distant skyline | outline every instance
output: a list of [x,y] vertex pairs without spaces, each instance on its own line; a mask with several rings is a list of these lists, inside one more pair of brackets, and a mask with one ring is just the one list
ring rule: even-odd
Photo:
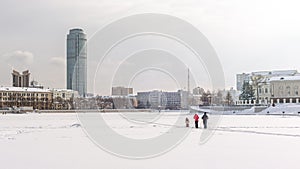
[[[19,71],[30,70],[32,79],[36,80],[47,88],[66,88],[66,37],[70,28],[83,28],[89,40],[102,26],[122,17],[134,14],[147,12],[169,14],[185,20],[197,27],[208,39],[216,51],[223,67],[226,88],[235,87],[235,78],[237,73],[267,70],[278,70],[291,69],[300,70],[300,13],[298,9],[300,2],[293,0],[282,1],[278,0],[227,0],[223,1],[191,0],[182,1],[170,0],[161,1],[155,0],[138,1],[134,0],[95,0],[79,1],[65,0],[61,1],[55,0],[40,1],[36,0],[19,1],[15,0],[2,0],[0,8],[1,29],[0,52],[0,86],[12,86],[11,72],[13,68]],[[164,81],[161,85],[163,89],[173,90],[177,86]],[[93,76],[90,72],[88,76],[88,92],[92,91]],[[160,78],[166,78],[162,74]]]

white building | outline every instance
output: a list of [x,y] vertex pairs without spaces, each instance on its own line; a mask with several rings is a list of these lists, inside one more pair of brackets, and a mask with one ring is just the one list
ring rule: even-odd
[[271,93],[271,103],[299,103],[300,95],[299,97],[300,81],[300,76],[284,76],[280,77],[274,77],[270,79]]
[[[287,79],[293,79],[293,77],[298,77],[299,75],[297,71],[298,70],[281,70],[277,71],[259,71],[250,73],[249,76],[250,80],[249,83],[253,86],[255,98],[257,99],[252,103],[266,104],[270,104],[272,99],[274,101],[274,97],[272,93],[277,92],[278,89],[279,91],[279,88],[273,88],[271,85],[271,80],[274,81],[275,79],[279,79],[283,77]],[[244,104],[244,101],[238,101],[240,105],[240,103]],[[246,104],[249,104],[250,101],[246,101]],[[292,78],[287,78],[290,77]]]
[[185,92],[178,90],[180,91],[174,92],[166,92],[155,90],[154,91],[146,92],[138,92],[137,95],[138,107],[143,108],[148,108],[159,109],[157,108],[166,109],[179,109],[184,108],[186,107],[184,99],[185,95],[186,95]]
[[73,90],[67,89],[51,89],[51,92],[53,97],[53,101],[52,108],[58,110],[67,109],[71,109],[73,104],[74,100],[75,99],[80,97],[78,92]]
[[78,92],[73,90],[67,89],[52,89],[51,91],[53,94],[53,99],[60,98],[64,100],[71,100],[72,98],[76,98],[80,97]]

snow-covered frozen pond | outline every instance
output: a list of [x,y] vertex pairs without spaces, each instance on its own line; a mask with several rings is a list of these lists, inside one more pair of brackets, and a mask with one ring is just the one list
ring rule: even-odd
[[[0,116],[0,169],[97,169],[101,168],[110,169],[120,168],[129,169],[164,169],[169,168],[173,169],[192,168],[217,169],[267,169],[271,168],[282,169],[299,169],[300,147],[300,116],[260,115],[223,115],[214,135],[203,145],[198,144],[201,133],[204,129],[192,129],[183,142],[167,153],[157,157],[139,160],[135,160],[117,157],[102,150],[92,142],[82,129],[76,114],[8,114]],[[152,123],[140,125],[134,123],[124,122],[117,113],[111,113],[103,115],[113,129],[120,134],[130,138],[141,139],[145,139],[158,136],[168,131],[169,126],[166,124],[172,124],[176,117],[174,113],[161,118]],[[192,115],[188,115],[191,122],[191,126],[193,126]],[[184,121],[181,126],[185,126]]]

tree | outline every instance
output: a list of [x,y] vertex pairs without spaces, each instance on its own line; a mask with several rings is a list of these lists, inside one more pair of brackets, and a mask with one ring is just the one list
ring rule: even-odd
[[146,107],[148,110],[151,106],[151,105],[149,101],[150,100],[147,100]]
[[225,98],[225,102],[228,106],[233,104],[233,100],[231,95],[229,91],[228,91]]
[[209,90],[208,89],[206,93],[205,91],[202,95],[201,100],[202,101],[204,106],[209,106],[211,102],[211,94]]
[[253,100],[254,98],[254,91],[253,86],[248,83],[250,82],[244,82],[242,89],[242,93],[240,95],[240,100]]
[[212,94],[212,102],[211,100],[212,104],[218,105],[222,105],[223,103],[223,95],[221,91],[219,90],[216,92],[213,91]]

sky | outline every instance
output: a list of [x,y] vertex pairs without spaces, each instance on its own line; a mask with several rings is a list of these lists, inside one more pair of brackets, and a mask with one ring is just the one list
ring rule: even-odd
[[[137,0],[48,0],[41,1],[36,0],[2,0],[0,7],[0,21],[1,25],[0,38],[0,86],[8,86],[12,84],[11,75],[12,69],[22,70],[29,69],[31,73],[31,79],[36,80],[47,88],[66,88],[66,36],[69,29],[78,27],[83,28],[89,39],[93,37],[99,29],[117,19],[135,14],[146,13],[158,13],[171,15],[184,20],[195,26],[209,41],[217,53],[223,69],[226,88],[235,87],[235,75],[239,73],[266,70],[276,70],[293,69],[300,70],[300,12],[299,8],[300,2],[296,0],[186,0],[145,0],[141,1]],[[171,84],[165,74],[161,74],[152,78],[147,84],[154,81],[160,81],[163,89],[173,91],[176,87],[176,82]],[[88,91],[94,91],[95,83],[94,75],[88,74]],[[154,74],[148,71],[143,75],[148,78]],[[101,94],[108,95],[107,91],[97,91]],[[161,85],[153,84],[153,88],[157,88]],[[144,81],[137,76],[138,81]],[[133,80],[132,85],[138,82]],[[135,85],[141,90],[141,86]],[[147,89],[153,89],[149,85]]]

